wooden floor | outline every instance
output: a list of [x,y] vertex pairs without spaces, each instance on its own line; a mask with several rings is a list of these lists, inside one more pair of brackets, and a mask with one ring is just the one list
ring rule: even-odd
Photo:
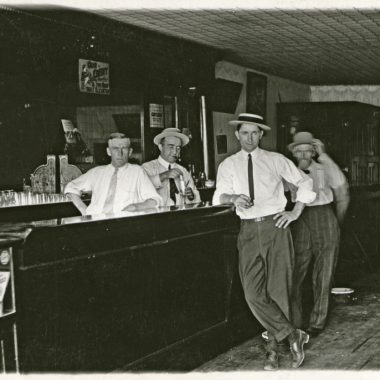
[[[355,295],[356,300],[349,304],[334,303],[326,330],[319,336],[311,339],[305,347],[306,356],[303,366],[296,371],[315,370],[319,369],[332,370],[380,370],[380,274],[373,274],[354,283]],[[223,371],[258,371],[263,369],[264,347],[262,336],[257,336],[234,348],[197,368],[196,372]],[[280,351],[280,369],[289,370],[291,361],[289,349],[285,346]]]

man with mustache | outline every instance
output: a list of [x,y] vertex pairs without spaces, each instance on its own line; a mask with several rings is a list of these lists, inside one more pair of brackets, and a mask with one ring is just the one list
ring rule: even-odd
[[198,191],[189,172],[182,166],[177,163],[178,158],[179,159],[182,147],[189,143],[189,138],[177,128],[166,128],[154,138],[154,142],[158,147],[160,151],[160,155],[157,159],[147,162],[142,165],[150,178],[158,193],[162,198],[164,207],[186,203],[195,203],[200,202],[200,196]]

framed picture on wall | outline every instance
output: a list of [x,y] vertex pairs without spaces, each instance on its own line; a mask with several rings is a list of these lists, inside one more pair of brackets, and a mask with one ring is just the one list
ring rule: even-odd
[[262,116],[266,121],[266,105],[267,83],[267,77],[253,72],[247,72],[247,83],[246,106],[246,112],[256,114]]
[[78,63],[79,73],[79,89],[81,92],[90,93],[101,95],[110,95],[109,65],[109,64],[104,62],[94,61],[86,59],[79,59],[79,65]]

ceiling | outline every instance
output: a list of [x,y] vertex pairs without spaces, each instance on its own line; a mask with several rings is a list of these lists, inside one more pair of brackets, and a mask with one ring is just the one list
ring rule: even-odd
[[380,3],[378,8],[354,9],[275,9],[261,10],[236,8],[230,9],[128,9],[103,8],[89,9],[90,12],[128,24],[222,49],[225,54],[223,59],[241,64],[255,70],[312,85],[343,84],[362,84],[369,85],[380,84]]

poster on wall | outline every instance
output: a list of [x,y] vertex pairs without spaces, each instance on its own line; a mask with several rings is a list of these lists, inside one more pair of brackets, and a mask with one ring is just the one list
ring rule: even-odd
[[84,59],[79,59],[79,89],[81,92],[97,94],[106,95],[110,95],[109,70],[109,65],[108,63]]
[[247,72],[247,83],[246,112],[259,115],[266,119],[266,97],[267,89],[266,91],[267,84],[267,80],[266,76],[260,75],[253,72]]
[[149,105],[150,125],[151,128],[164,128],[164,108],[162,104],[156,104],[152,103],[150,104]]

